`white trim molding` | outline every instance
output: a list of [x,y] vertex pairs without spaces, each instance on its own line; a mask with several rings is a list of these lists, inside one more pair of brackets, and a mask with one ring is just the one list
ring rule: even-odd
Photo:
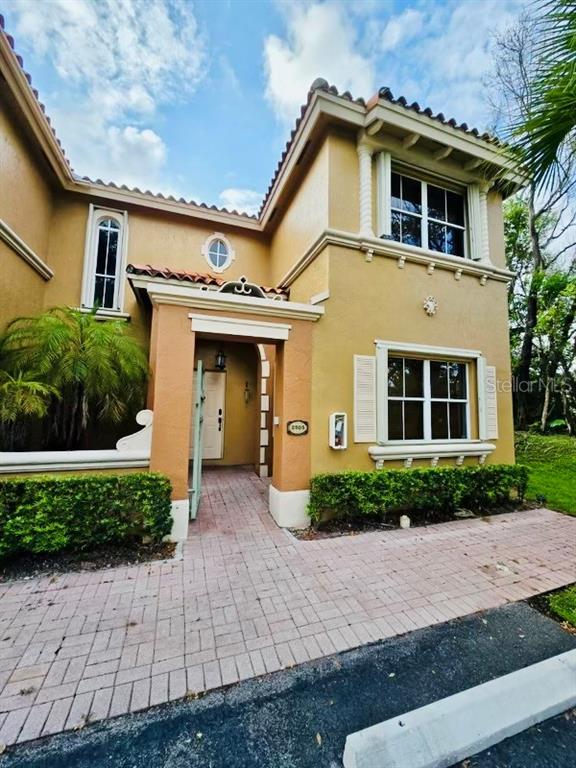
[[15,253],[26,262],[46,281],[50,280],[54,276],[54,272],[16,233],[4,220],[0,219],[0,240],[4,241],[11,249]]
[[130,281],[134,287],[146,290],[153,304],[169,304],[216,311],[225,310],[258,315],[269,315],[282,318],[316,321],[325,313],[324,307],[288,301],[280,301],[272,299],[238,295],[213,291],[206,291],[195,287],[167,285],[147,278],[131,276]]
[[88,210],[85,241],[81,299],[81,308],[90,310],[94,305],[95,280],[96,274],[98,241],[100,222],[106,219],[111,219],[119,225],[119,231],[114,280],[114,307],[104,307],[97,313],[107,317],[109,312],[116,316],[123,316],[125,285],[125,269],[127,261],[128,239],[128,212],[114,209],[96,207],[91,203]]
[[[219,232],[215,232],[209,236],[202,245],[201,252],[210,267],[211,271],[218,273],[224,272],[236,259],[236,253],[228,237],[222,233]],[[221,241],[224,245],[227,251],[226,259],[223,265],[219,266],[214,265],[210,257],[210,248],[215,241]]]
[[375,463],[377,469],[382,469],[385,461],[403,461],[406,468],[410,468],[415,460],[429,459],[432,467],[436,467],[440,459],[454,458],[457,466],[461,466],[466,457],[476,457],[480,464],[484,463],[488,455],[495,450],[495,444],[479,441],[456,442],[432,442],[408,444],[404,443],[370,446],[368,450],[370,456]]
[[284,341],[288,339],[291,326],[286,324],[275,323],[246,320],[240,320],[236,318],[217,315],[201,315],[190,314],[191,324],[191,331],[219,335],[238,336],[251,338]]
[[[376,382],[377,446],[369,448],[369,453],[375,461],[382,461],[387,458],[397,460],[402,458],[410,466],[414,458],[429,458],[437,463],[439,458],[449,456],[457,458],[457,463],[461,464],[460,458],[466,456],[477,456],[482,464],[495,445],[482,442],[489,435],[485,427],[486,419],[486,387],[485,382],[486,360],[479,350],[417,344],[385,340],[375,340],[376,352]],[[468,438],[446,441],[426,439],[415,441],[388,441],[388,396],[387,392],[388,380],[388,358],[390,354],[415,355],[424,359],[436,358],[476,362],[478,431],[480,440],[474,440],[469,437],[471,432],[470,413],[470,372],[467,372],[467,389],[466,412]]]
[[289,287],[297,278],[327,247],[332,245],[361,251],[370,254],[370,262],[375,256],[391,258],[399,262],[399,266],[404,266],[405,262],[424,265],[427,269],[433,263],[435,270],[442,269],[458,274],[459,280],[464,274],[484,281],[491,280],[507,284],[515,274],[511,271],[497,267],[486,261],[479,262],[467,257],[457,257],[412,246],[388,239],[365,237],[359,234],[327,228],[281,279],[279,285],[284,288]]
[[310,524],[310,519],[307,510],[310,494],[310,490],[280,491],[270,484],[269,493],[269,511],[278,526],[284,528],[307,528]]

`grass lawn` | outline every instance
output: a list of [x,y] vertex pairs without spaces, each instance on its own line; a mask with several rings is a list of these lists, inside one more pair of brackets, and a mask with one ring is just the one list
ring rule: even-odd
[[548,597],[549,606],[551,611],[572,625],[576,627],[576,586],[572,586],[567,588]]
[[540,501],[544,496],[546,506],[576,516],[576,439],[565,436],[546,436],[523,433],[518,433],[516,437],[516,461],[530,467],[530,477],[527,494],[527,499]]

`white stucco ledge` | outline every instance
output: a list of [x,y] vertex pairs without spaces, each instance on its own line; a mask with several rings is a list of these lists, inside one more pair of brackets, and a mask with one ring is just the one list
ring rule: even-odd
[[484,464],[487,456],[497,448],[493,443],[478,441],[467,441],[465,442],[453,442],[439,443],[431,442],[410,444],[404,443],[369,446],[368,451],[370,456],[376,464],[376,469],[382,469],[385,461],[404,461],[405,467],[410,467],[414,460],[429,459],[432,467],[436,466],[441,458],[454,458],[457,466],[462,465],[466,457],[477,458],[480,464]]
[[152,410],[142,410],[136,415],[136,420],[143,428],[134,433],[118,440],[115,449],[101,450],[0,452],[0,474],[12,474],[102,469],[149,468],[150,461],[153,415]]
[[164,538],[167,541],[179,543],[186,541],[188,534],[188,529],[190,509],[190,504],[188,499],[182,500],[174,500],[171,505],[172,527],[170,534]]
[[347,736],[343,761],[346,768],[448,768],[544,720],[570,709],[576,705],[576,650],[572,650],[446,698]]
[[273,518],[278,526],[284,528],[307,528],[310,524],[310,518],[307,512],[307,507],[310,496],[309,490],[281,491],[270,485],[269,492],[269,510]]

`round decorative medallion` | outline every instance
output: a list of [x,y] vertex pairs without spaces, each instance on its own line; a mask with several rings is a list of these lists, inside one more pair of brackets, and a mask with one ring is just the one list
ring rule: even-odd
[[427,296],[423,304],[423,308],[428,316],[433,316],[436,314],[438,307],[438,303],[437,299],[433,296]]

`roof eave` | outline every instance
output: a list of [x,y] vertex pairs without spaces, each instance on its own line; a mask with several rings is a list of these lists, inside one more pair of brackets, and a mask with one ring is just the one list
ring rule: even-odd
[[60,183],[64,186],[74,180],[73,174],[64,153],[44,112],[33,91],[15,53],[10,44],[8,36],[0,32],[0,54],[1,68],[9,88],[19,108],[22,112],[36,140]]

